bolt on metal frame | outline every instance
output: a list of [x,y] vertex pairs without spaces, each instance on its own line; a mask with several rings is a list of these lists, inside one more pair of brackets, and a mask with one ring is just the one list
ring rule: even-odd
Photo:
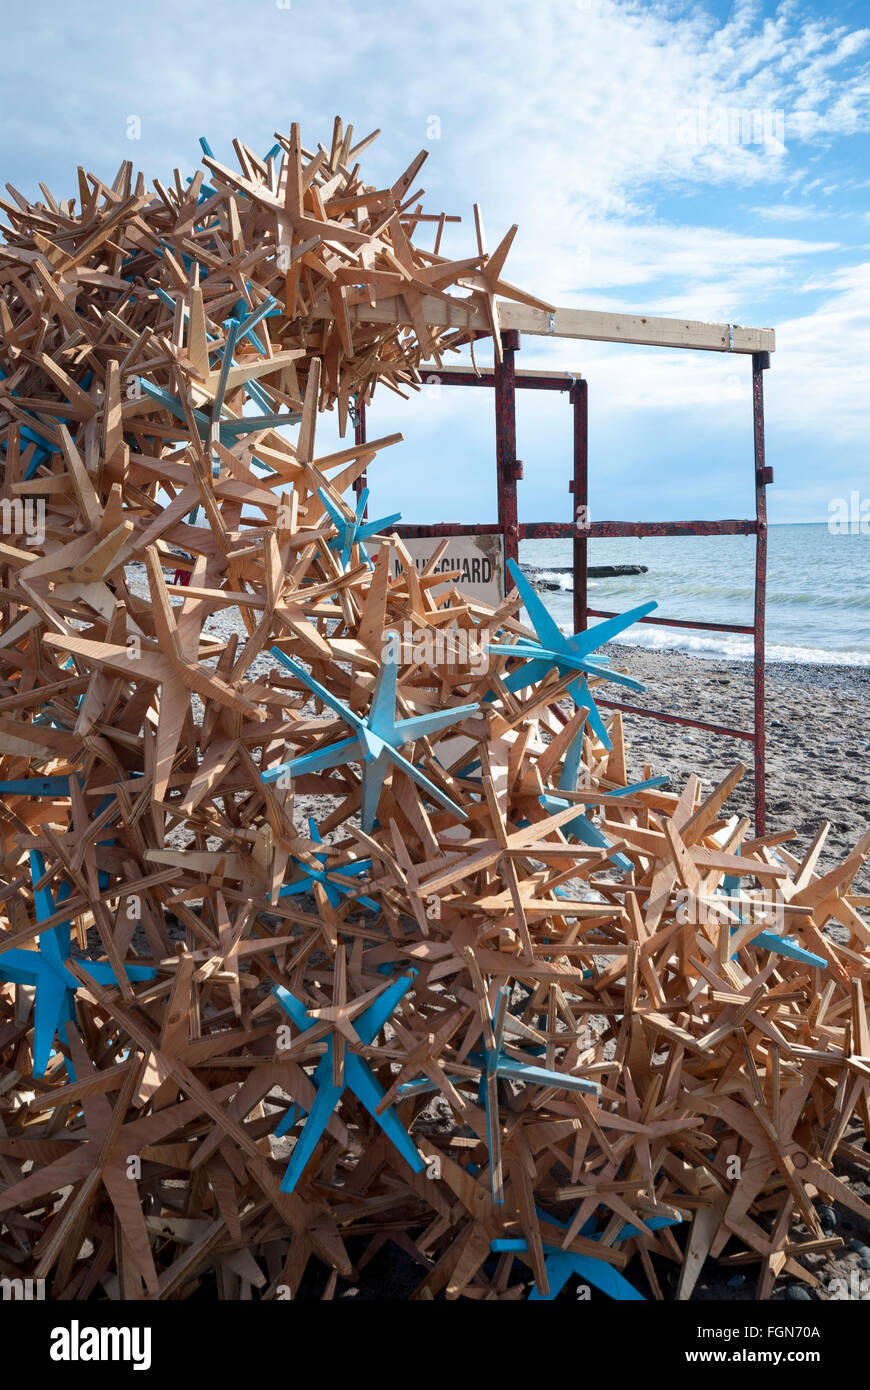
[[[515,357],[522,341],[519,330],[502,331],[503,361],[489,369],[441,368],[426,372],[426,383],[494,388],[497,477],[497,523],[400,524],[394,528],[403,538],[501,534],[506,558],[518,559],[519,539],[570,538],[573,544],[574,622],[576,631],[586,629],[589,617],[608,618],[614,613],[588,607],[587,558],[588,538],[755,535],[754,614],[751,626],[648,616],[639,621],[653,625],[749,635],[753,637],[753,728],[745,730],[603,699],[597,701],[603,707],[753,743],[754,755],[754,814],[756,835],[766,834],[765,647],[767,544],[766,487],[773,482],[773,470],[765,465],[763,373],[771,364],[768,351],[752,351],[752,394],[754,461],[755,517],[747,519],[658,522],[588,522],[588,381],[570,373],[516,370]],[[568,485],[574,500],[574,522],[519,522],[517,483],[523,476],[523,464],[516,456],[516,389],[566,393],[573,408],[573,476]],[[354,418],[356,443],[366,440],[366,403],[360,400]],[[364,474],[354,486],[358,492],[365,483]]]

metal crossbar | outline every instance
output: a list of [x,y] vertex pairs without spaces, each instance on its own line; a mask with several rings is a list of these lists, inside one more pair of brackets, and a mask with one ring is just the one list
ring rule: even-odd
[[[773,481],[772,470],[765,465],[763,373],[770,365],[770,353],[762,351],[751,353],[754,466],[755,518],[744,519],[654,522],[588,521],[588,382],[573,372],[516,370],[515,356],[521,345],[518,330],[502,331],[503,362],[490,369],[442,368],[425,373],[425,383],[494,389],[498,512],[497,523],[402,524],[393,528],[404,538],[476,535],[502,535],[506,559],[517,559],[520,539],[568,538],[573,541],[574,623],[576,632],[586,629],[589,617],[608,618],[615,614],[588,606],[587,565],[589,538],[755,535],[754,617],[751,626],[647,616],[639,621],[662,626],[751,635],[753,639],[753,725],[751,731],[600,699],[601,706],[753,743],[755,834],[764,835],[766,826],[765,801],[766,751],[765,728],[765,646],[767,535],[766,487]],[[573,408],[573,478],[568,482],[574,505],[574,520],[570,522],[519,522],[517,484],[523,477],[523,464],[516,456],[516,389],[566,393]],[[359,401],[355,421],[356,443],[366,440],[366,406]],[[354,485],[359,492],[365,485],[364,474]]]

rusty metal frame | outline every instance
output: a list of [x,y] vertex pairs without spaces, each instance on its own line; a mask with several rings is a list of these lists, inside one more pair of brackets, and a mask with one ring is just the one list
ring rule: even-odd
[[[587,552],[589,538],[678,536],[755,535],[754,623],[741,625],[652,617],[640,619],[652,625],[744,634],[753,636],[753,729],[745,730],[601,699],[600,706],[753,743],[754,753],[754,799],[756,835],[766,834],[765,645],[767,546],[766,488],[773,480],[772,469],[765,465],[763,373],[771,364],[768,351],[752,353],[752,398],[755,490],[755,518],[741,519],[655,522],[588,521],[588,386],[586,380],[569,374],[516,370],[515,354],[520,347],[520,332],[513,330],[502,332],[503,362],[489,371],[454,370],[426,372],[426,382],[432,384],[494,388],[496,437],[498,517],[496,523],[442,523],[426,525],[402,524],[394,528],[403,538],[496,534],[503,536],[506,558],[518,559],[519,539],[572,539],[573,551],[575,631],[585,630],[589,617],[608,618],[613,613],[588,607]],[[523,466],[516,456],[516,389],[529,389],[567,393],[573,409],[573,476],[568,485],[575,501],[573,522],[519,522],[517,483],[523,476]],[[356,443],[366,440],[365,402],[360,401],[354,417]],[[364,474],[354,486],[357,491],[365,484]]]

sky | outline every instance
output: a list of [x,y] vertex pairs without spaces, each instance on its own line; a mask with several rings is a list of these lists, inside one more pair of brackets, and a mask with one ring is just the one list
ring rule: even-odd
[[[125,158],[151,178],[198,167],[200,135],[230,164],[234,136],[263,153],[297,119],[307,147],[329,142],[336,113],[361,136],[378,127],[383,135],[362,155],[364,180],[379,187],[395,180],[421,148],[430,154],[421,175],[427,210],[461,215],[442,248],[456,257],[475,252],[472,204],[481,203],[490,248],[515,221],[520,228],[504,273],[510,281],[559,306],[664,315],[776,328],[777,348],[765,380],[768,463],[775,469],[768,507],[772,522],[827,521],[833,500],[870,492],[867,430],[870,360],[870,3],[630,3],[626,0],[440,0],[439,4],[377,0],[222,0],[125,4],[44,2],[6,9],[0,142],[2,177],[33,198],[41,180],[58,196],[74,196],[78,164],[109,180]],[[753,463],[749,357],[525,337],[517,364],[580,372],[589,382],[591,520],[740,517],[752,514]],[[406,441],[378,458],[369,473],[374,515],[401,509],[405,521],[489,521],[495,516],[493,403],[489,392],[430,388],[408,402],[380,390],[370,408],[370,436],[401,430]],[[517,407],[521,521],[570,520],[571,412],[563,397],[523,394]],[[338,435],[328,417],[317,435],[326,452]],[[480,345],[477,363],[491,362],[491,345]]]

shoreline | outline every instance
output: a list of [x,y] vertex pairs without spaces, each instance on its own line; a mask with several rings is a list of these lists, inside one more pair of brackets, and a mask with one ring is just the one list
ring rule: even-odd
[[[844,689],[852,689],[853,683],[862,681],[866,684],[868,697],[870,702],[870,666],[847,662],[815,662],[768,658],[765,663],[768,683],[773,673],[784,682],[804,683],[819,689],[829,689],[832,683],[842,683]],[[609,653],[619,653],[620,660],[627,660],[637,652],[651,658],[682,659],[691,663],[727,668],[735,675],[744,674],[751,683],[753,660],[726,655],[718,656],[693,652],[674,646],[652,648],[625,641],[608,643],[603,649]],[[841,677],[841,682],[831,680],[836,676]]]
[[[823,872],[844,859],[870,823],[870,671],[865,667],[778,662],[766,664],[767,798],[767,831],[795,828],[798,837],[785,847],[802,856],[823,820],[831,826],[819,863]],[[614,667],[644,682],[646,694],[600,686],[601,698],[751,731],[753,718],[752,664],[738,660],[700,657],[673,650],[655,650],[612,642],[605,649]],[[654,774],[670,773],[673,790],[680,790],[691,772],[696,772],[709,790],[740,760],[749,768],[723,810],[753,816],[753,745],[748,742],[627,714],[623,716],[628,749],[629,773],[641,777],[644,762],[651,762]],[[870,892],[870,869],[866,866],[856,880],[857,891]]]

